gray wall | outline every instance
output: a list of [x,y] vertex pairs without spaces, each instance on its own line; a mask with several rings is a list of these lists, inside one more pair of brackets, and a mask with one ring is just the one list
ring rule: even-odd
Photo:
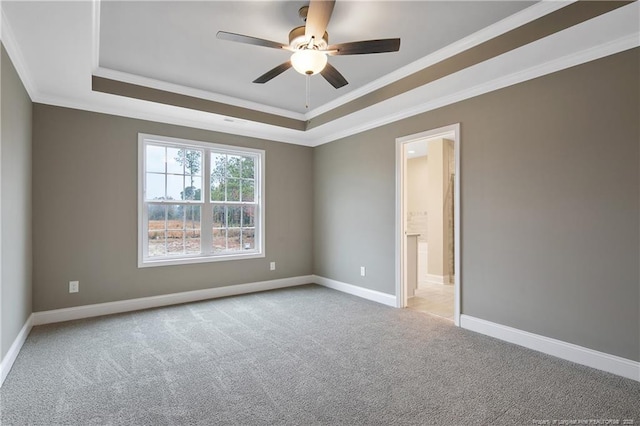
[[1,294],[0,343],[0,359],[4,357],[32,311],[32,275],[31,222],[32,215],[31,196],[31,157],[32,103],[3,45],[1,49],[1,124],[0,147],[1,218],[0,287]]
[[[395,292],[395,136],[390,136],[386,127],[377,132],[367,132],[345,139],[316,147],[314,154],[314,274],[390,294]],[[366,266],[366,277],[360,277],[360,266]]]
[[[34,104],[33,148],[34,246],[34,311],[38,311],[149,296],[312,274],[312,164],[313,152],[311,148],[275,142],[38,104]],[[137,268],[137,150],[138,132],[264,149],[266,153],[266,258],[174,266]],[[69,280],[80,280],[80,293],[68,294]],[[269,271],[269,261],[277,261],[277,271]]]
[[[462,313],[634,360],[640,360],[639,193],[639,52],[638,48],[416,116],[316,148],[314,162],[315,225],[314,272],[318,275],[391,294],[395,291],[394,261],[395,193],[394,138],[461,122]],[[367,277],[359,277],[360,265],[368,267]]]

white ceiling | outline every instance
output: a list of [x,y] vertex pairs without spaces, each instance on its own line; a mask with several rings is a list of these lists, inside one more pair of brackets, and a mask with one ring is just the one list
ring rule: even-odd
[[[226,78],[238,78],[238,82],[224,85],[218,94],[202,68],[218,62],[191,58],[193,67],[199,69],[198,74],[172,68],[177,61],[155,56],[167,51],[175,58],[181,55],[171,43],[191,34],[207,34],[212,38],[219,29],[285,41],[289,27],[296,25],[297,2],[258,2],[260,13],[270,25],[259,30],[246,23],[247,18],[238,13],[225,20],[225,28],[218,28],[203,17],[189,21],[179,14],[165,19],[180,31],[148,51],[136,45],[136,38],[112,54],[114,62],[128,56],[132,62],[155,63],[155,70],[147,67],[147,72],[167,73],[152,78],[130,74],[144,70],[118,71],[107,69],[108,48],[98,49],[106,35],[100,36],[99,3],[94,1],[1,1],[1,40],[34,102],[73,108],[311,146],[315,146],[410,116],[635,47],[640,45],[640,2],[635,2],[478,64],[306,131],[295,130],[246,120],[227,121],[227,116],[92,91],[91,76],[96,75],[240,106],[307,120],[456,54],[564,7],[571,2],[548,1],[539,2],[496,23],[469,34],[474,18],[462,25],[458,19],[449,23],[449,27],[462,27],[455,30],[468,35],[455,41],[455,33],[446,32],[450,40],[438,39],[439,34],[424,38],[425,43],[433,41],[428,49],[439,49],[422,57],[413,50],[403,24],[415,16],[400,8],[377,15],[351,12],[349,8],[381,7],[386,3],[337,1],[335,18],[329,24],[331,42],[337,42],[376,37],[403,37],[400,54],[369,55],[372,59],[381,63],[360,67],[366,57],[356,56],[330,59],[351,82],[348,94],[334,89],[321,80],[314,83],[314,87],[327,89],[331,98],[321,105],[322,93],[314,93],[312,110],[301,115],[297,100],[301,95],[295,85],[300,79],[291,70],[265,85],[265,90],[274,91],[264,102],[258,96],[256,86],[249,81],[282,60],[280,51],[213,40],[200,42],[202,47],[216,46],[232,55],[241,47],[251,52],[233,62],[239,68],[227,71]],[[208,2],[198,6],[203,8],[228,7],[246,8],[246,4]],[[385,58],[401,59],[405,53],[419,58],[405,66]],[[283,104],[278,108],[262,104],[275,98],[283,98],[294,107]],[[402,2],[402,7],[431,7],[430,3],[420,2],[416,4]],[[394,70],[373,81],[382,66]],[[263,63],[255,71],[245,64],[247,60]],[[479,1],[475,5],[492,8],[495,2]],[[357,31],[349,32],[349,26],[340,22],[348,18]],[[370,22],[383,21],[375,25],[360,24],[352,19]],[[189,4],[170,2],[157,8]],[[148,2],[140,2],[135,8],[143,8]],[[423,33],[438,25],[432,22]],[[123,25],[122,33],[133,30]],[[160,32],[165,26],[155,25]]]
[[[288,44],[288,31],[304,23],[298,16],[298,8],[309,3],[304,1],[257,1],[158,2],[104,1],[100,3],[99,63],[101,67],[262,104],[294,112],[305,113],[305,77],[291,69],[266,84],[252,84],[254,79],[288,59],[290,52],[220,40],[215,37],[218,30],[244,34]],[[330,57],[330,61],[349,81],[349,85],[335,90],[319,75],[311,79],[311,108],[320,106],[532,5],[532,1],[350,1],[338,0],[327,29],[330,43],[401,37],[400,52],[368,55]]]
[[406,157],[409,159],[426,156],[428,155],[428,145],[429,141],[425,139],[407,143],[404,146]]

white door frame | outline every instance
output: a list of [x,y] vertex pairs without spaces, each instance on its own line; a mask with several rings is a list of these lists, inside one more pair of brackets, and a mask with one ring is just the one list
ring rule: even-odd
[[395,249],[396,257],[396,307],[403,308],[407,306],[407,295],[405,279],[407,275],[406,266],[406,238],[405,234],[406,220],[406,196],[404,192],[406,177],[406,159],[404,145],[418,140],[440,138],[452,139],[454,143],[455,172],[454,223],[454,271],[455,275],[454,284],[454,322],[456,326],[460,326],[461,255],[460,198],[460,122],[452,125],[402,137],[396,138],[396,245]]

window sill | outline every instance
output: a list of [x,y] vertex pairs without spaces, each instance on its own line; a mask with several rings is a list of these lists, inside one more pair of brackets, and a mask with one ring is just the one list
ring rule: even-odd
[[150,259],[138,260],[138,268],[143,268],[163,266],[171,266],[204,263],[225,261],[242,260],[264,258],[266,254],[258,252],[253,252],[246,254],[234,254],[210,256],[201,256],[177,258],[173,259],[169,258],[154,260]]

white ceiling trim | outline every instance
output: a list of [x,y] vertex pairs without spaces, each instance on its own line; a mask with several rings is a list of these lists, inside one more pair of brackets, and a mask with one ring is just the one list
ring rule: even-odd
[[[539,77],[630,49],[640,46],[640,33],[635,33],[601,45],[572,54],[529,68],[463,89],[457,92],[434,98],[428,102],[400,110],[395,109],[391,102],[385,102],[378,104],[367,111],[361,111],[350,116],[346,129],[324,135],[317,135],[312,146],[317,146],[388,124],[477,96]],[[462,75],[467,76],[482,65],[477,65],[451,76],[451,81],[447,82],[449,86],[462,85],[469,80]],[[396,113],[367,121],[363,114],[375,115],[377,107],[398,111]],[[408,98],[419,99],[430,98],[423,93],[429,91],[428,85],[405,94]],[[505,63],[496,61],[495,66],[500,67]],[[405,99],[403,103],[413,103]],[[399,96],[395,101],[402,101]],[[312,134],[314,130],[307,132]],[[361,123],[356,125],[350,123]]]
[[24,58],[15,37],[10,24],[2,8],[2,3],[0,0],[0,34],[1,40],[8,54],[11,59],[16,70],[21,79],[26,90],[32,100],[37,96],[37,88],[29,72]]
[[[29,68],[6,15],[2,13],[2,40],[27,91],[34,102],[190,127],[309,146],[316,146],[494,90],[582,63],[638,46],[640,42],[640,33],[638,29],[639,3],[635,2],[628,5],[472,67],[326,124],[305,132],[249,121],[226,122],[225,116],[90,91],[74,93],[68,96],[49,94],[40,92],[30,73]],[[76,65],[89,64],[93,59],[90,51],[79,51]],[[90,34],[73,34],[74,37],[90,37]]]
[[577,0],[556,1],[552,0],[543,0],[496,23],[485,28],[420,59],[348,93],[332,101],[313,109],[305,114],[305,119],[309,120],[331,110],[397,81],[412,74],[489,40],[548,14],[567,6]]
[[[270,140],[306,146],[312,146],[312,140],[306,136],[304,132],[261,123],[243,120],[226,121],[227,117],[215,114],[141,100],[125,98],[103,93],[96,93],[96,99],[89,100],[58,96],[38,95],[34,102],[50,105],[130,118],[188,127],[261,139]],[[126,99],[126,106],[122,104],[121,99]]]
[[171,92],[230,105],[299,120],[305,121],[306,119],[304,114],[253,102],[229,96],[162,81],[101,67],[94,70],[94,75],[105,78]]
[[470,98],[607,56],[636,47],[640,46],[640,34],[637,17],[640,13],[640,5],[636,2],[618,9],[496,57],[390,99],[336,120],[327,125],[331,129],[322,133],[322,126],[306,132],[314,137],[314,147],[323,144]]
[[93,46],[92,51],[92,70],[94,73],[98,70],[99,66],[100,40],[100,0],[92,0],[92,42]]

